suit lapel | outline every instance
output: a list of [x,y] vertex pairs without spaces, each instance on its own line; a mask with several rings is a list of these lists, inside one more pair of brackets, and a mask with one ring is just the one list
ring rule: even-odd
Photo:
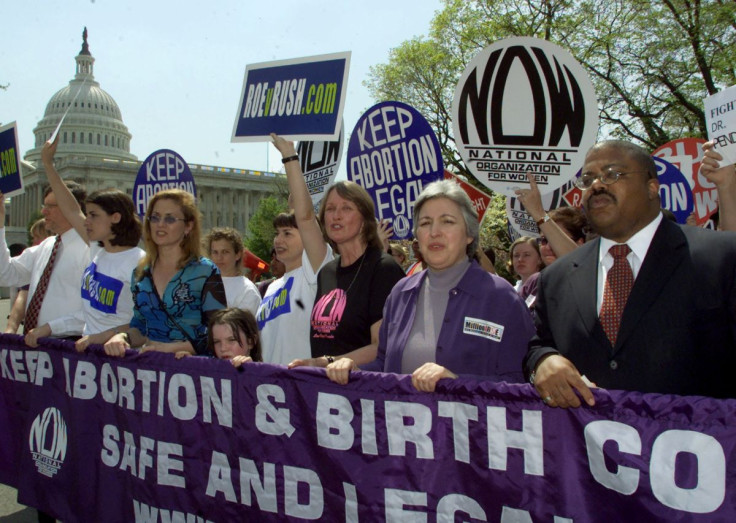
[[640,269],[625,307],[614,353],[620,349],[657,298],[675,270],[683,261],[686,250],[686,241],[684,235],[678,226],[664,218],[656,231]]
[[578,312],[589,335],[598,342],[610,348],[610,343],[604,333],[598,319],[597,304],[597,284],[599,240],[595,240],[579,248],[570,255],[571,259],[568,275],[568,279],[571,289],[571,294],[575,300]]

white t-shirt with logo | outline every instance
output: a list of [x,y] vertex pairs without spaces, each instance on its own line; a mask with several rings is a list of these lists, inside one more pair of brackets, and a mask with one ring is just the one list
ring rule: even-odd
[[[302,255],[302,266],[287,273],[270,284],[258,310],[256,317],[261,335],[263,361],[267,363],[286,365],[295,359],[311,358],[310,337],[310,318],[317,290],[317,273],[313,271],[305,250]],[[332,249],[328,246],[325,258],[320,265],[320,269],[333,258]]]
[[143,250],[137,247],[120,252],[112,253],[100,248],[95,255],[96,242],[93,241],[92,250],[94,257],[91,263],[83,272],[81,290],[85,325],[83,331],[84,335],[96,334],[129,323],[133,315],[133,303],[131,291],[131,280],[133,272],[139,261],[145,254]]

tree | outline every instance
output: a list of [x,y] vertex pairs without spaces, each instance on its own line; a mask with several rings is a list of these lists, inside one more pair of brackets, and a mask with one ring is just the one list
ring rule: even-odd
[[272,223],[275,216],[282,212],[288,212],[288,206],[285,198],[277,196],[270,196],[261,200],[258,207],[249,221],[248,226],[248,230],[245,241],[245,246],[252,252],[264,260],[270,260],[275,232]]
[[[466,176],[475,183],[456,150],[452,127],[452,101],[455,87],[466,66],[478,52],[497,40],[513,36],[533,36],[551,41],[570,51],[589,73],[598,95],[602,134],[632,140],[651,150],[673,139],[686,136],[707,137],[702,99],[736,82],[733,57],[736,52],[736,2],[723,0],[662,0],[656,1],[620,0],[445,0],[444,7],[431,22],[428,36],[407,40],[391,51],[388,62],[372,67],[366,85],[376,100],[398,100],[414,106],[425,116],[437,133],[445,162],[449,169]],[[502,198],[492,204],[501,205]]]
[[484,216],[480,231],[480,244],[485,248],[492,247],[496,255],[496,261],[494,265],[499,276],[506,278],[509,282],[514,282],[515,279],[506,266],[509,259],[510,238],[507,229],[506,199],[502,194],[494,193]]
[[433,18],[428,38],[410,39],[391,51],[388,63],[372,67],[367,86],[377,100],[395,99],[413,105],[425,115],[436,130],[448,165],[462,171],[451,130],[451,104],[455,86],[465,67],[475,54],[496,40],[513,36],[532,36],[549,40],[569,50],[589,72],[599,98],[600,117],[605,133],[634,140],[651,149],[682,136],[707,136],[702,99],[736,82],[736,72],[732,58],[736,49],[736,2],[721,0],[663,0],[655,1],[615,0],[608,2],[597,0],[578,1],[562,0],[445,0],[445,8]]

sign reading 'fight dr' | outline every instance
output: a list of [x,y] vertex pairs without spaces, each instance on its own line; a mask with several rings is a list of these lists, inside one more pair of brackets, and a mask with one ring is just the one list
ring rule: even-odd
[[392,220],[394,236],[399,239],[410,238],[412,229],[412,218],[414,203],[425,185],[443,178],[444,168],[439,143],[435,134],[428,122],[415,108],[401,102],[391,101],[377,104],[366,111],[355,126],[348,147],[348,178],[366,189],[373,199],[377,218],[381,220],[388,219]]
[[516,188],[527,185],[526,172],[533,172],[541,193],[548,193],[560,187],[575,176],[589,147],[593,145],[598,131],[598,112],[596,95],[588,75],[569,52],[549,42],[529,37],[520,37],[501,40],[484,49],[468,65],[456,88],[453,103],[453,125],[457,147],[466,165],[473,175],[490,189],[512,197]]
[[232,142],[248,142],[270,140],[270,133],[274,132],[289,140],[338,140],[345,98],[351,52],[343,52],[302,58],[250,64],[246,68],[242,92],[233,130]]

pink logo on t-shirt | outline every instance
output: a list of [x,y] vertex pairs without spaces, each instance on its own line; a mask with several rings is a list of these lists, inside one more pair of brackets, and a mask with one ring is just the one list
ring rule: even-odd
[[312,327],[315,332],[315,337],[330,338],[334,338],[333,333],[337,328],[342,318],[345,309],[347,296],[344,290],[337,288],[322,296],[314,305],[311,320]]

